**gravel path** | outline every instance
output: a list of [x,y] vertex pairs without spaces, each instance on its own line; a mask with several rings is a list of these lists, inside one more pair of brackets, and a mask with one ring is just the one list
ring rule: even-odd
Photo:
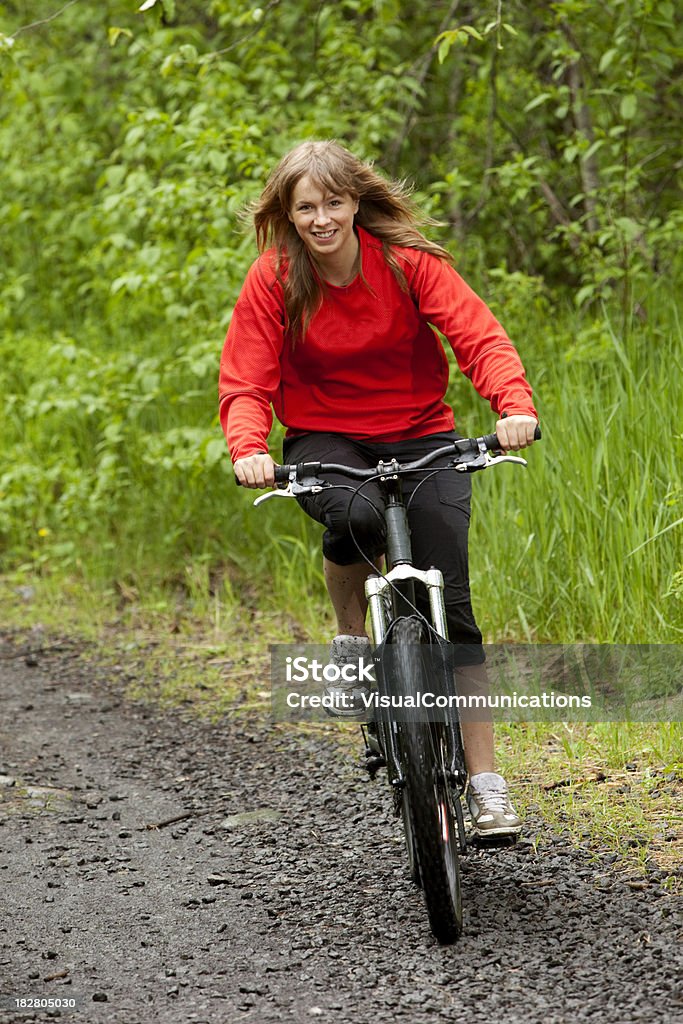
[[[286,731],[261,725],[209,724],[124,700],[121,680],[89,668],[74,654],[59,652],[24,658],[8,643],[0,650],[3,704],[0,744],[0,993],[5,997],[79,997],[80,1006],[60,1019],[91,1024],[276,1022],[281,1021],[367,1024],[506,1021],[515,1024],[683,1022],[681,901],[665,892],[655,871],[641,890],[633,890],[608,864],[591,860],[534,819],[515,849],[471,854],[464,861],[465,934],[457,946],[440,948],[430,936],[419,893],[407,879],[401,835],[380,775],[373,784],[347,754],[338,754],[331,733]],[[55,1020],[45,1012],[4,1010],[0,1021]]]

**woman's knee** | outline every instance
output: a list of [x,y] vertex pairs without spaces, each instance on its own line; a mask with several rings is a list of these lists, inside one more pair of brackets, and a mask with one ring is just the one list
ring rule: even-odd
[[337,564],[344,565],[362,561],[364,556],[373,559],[384,552],[386,532],[383,518],[377,509],[367,502],[355,503],[349,511],[348,507],[334,515],[327,517],[323,549],[325,556]]

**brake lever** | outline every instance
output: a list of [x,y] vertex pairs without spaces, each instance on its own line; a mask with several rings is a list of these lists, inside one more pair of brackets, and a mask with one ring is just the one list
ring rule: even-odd
[[253,501],[253,507],[257,507],[268,500],[274,498],[294,498],[295,496],[292,490],[291,483],[285,488],[277,488],[259,496]]
[[308,482],[298,483],[292,474],[286,487],[278,487],[256,498],[253,502],[253,506],[257,507],[261,504],[270,499],[279,497],[284,498],[295,498],[303,494],[318,493],[322,490],[325,485],[318,483]]
[[513,456],[506,454],[502,454],[498,456],[494,456],[487,452],[485,460],[487,469],[489,467],[493,467],[501,463],[508,462],[518,464],[526,467],[528,464],[524,458],[517,456]]
[[461,461],[457,462],[454,468],[458,471],[471,473],[476,471],[494,467],[500,464],[507,462],[518,464],[526,467],[528,464],[524,458],[503,454],[493,456],[488,450],[480,450],[479,454],[465,461]]

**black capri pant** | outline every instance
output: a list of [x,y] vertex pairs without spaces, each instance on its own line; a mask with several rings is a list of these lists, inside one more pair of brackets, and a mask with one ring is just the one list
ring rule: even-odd
[[[469,646],[458,651],[460,664],[478,664],[485,660],[481,634],[474,619],[470,597],[468,562],[468,533],[470,516],[471,478],[467,473],[447,472],[425,478],[422,473],[401,478],[407,507],[415,567],[422,569],[438,566],[444,576],[444,596],[450,642]],[[322,545],[324,557],[339,566],[363,562],[357,544],[367,558],[373,559],[385,553],[385,529],[383,517],[377,512],[385,507],[378,487],[374,482],[363,486],[362,492],[368,500],[358,497],[351,504],[351,533],[348,522],[352,491],[348,489],[334,489],[296,499],[306,513],[325,527]],[[312,433],[284,439],[283,463],[335,462],[361,468],[372,468],[382,459],[396,458],[400,462],[413,461],[459,437],[454,431],[397,442],[381,443],[370,440],[359,441],[334,433]],[[357,486],[357,482],[341,475],[325,474],[329,482]],[[429,608],[424,588],[418,587],[418,608],[427,615]],[[431,467],[447,464],[448,456]]]

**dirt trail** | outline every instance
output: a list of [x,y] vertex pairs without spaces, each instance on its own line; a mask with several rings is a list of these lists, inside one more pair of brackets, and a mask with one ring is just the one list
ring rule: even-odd
[[[330,736],[224,723],[213,726],[176,713],[161,713],[124,699],[121,681],[65,652],[49,652],[26,659],[9,643],[1,647],[2,715],[0,746],[0,993],[5,997],[77,997],[80,1006],[59,1019],[90,1024],[277,1022],[281,1021],[365,1024],[508,1021],[517,1024],[683,1022],[681,902],[664,890],[655,871],[637,892],[606,864],[592,862],[533,820],[515,850],[472,854],[464,863],[465,934],[457,946],[441,949],[430,936],[419,893],[407,879],[400,833],[381,781],[371,783],[354,763],[330,752]],[[46,1012],[3,1010],[0,1021],[53,1021]],[[534,838],[541,832],[545,842],[535,853]]]

